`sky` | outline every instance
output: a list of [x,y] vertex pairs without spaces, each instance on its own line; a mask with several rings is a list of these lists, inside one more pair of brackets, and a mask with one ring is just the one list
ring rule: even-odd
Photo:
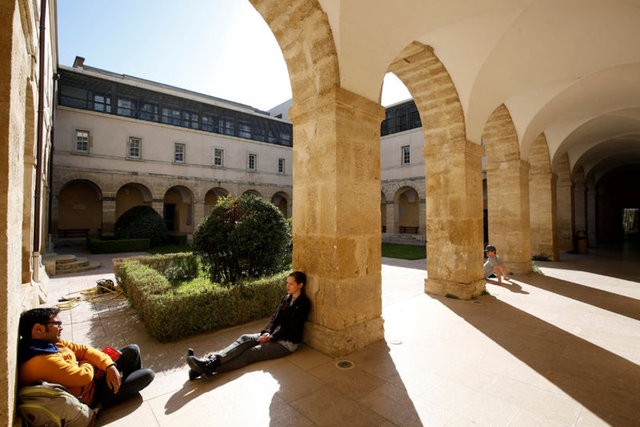
[[[292,98],[286,65],[280,48],[267,25],[248,0],[93,0],[58,0],[58,43],[59,65],[72,66],[76,55],[85,58],[85,65],[150,80],[249,105],[264,110],[268,110]],[[384,106],[410,98],[408,91],[394,75],[388,74],[383,85],[382,102]]]

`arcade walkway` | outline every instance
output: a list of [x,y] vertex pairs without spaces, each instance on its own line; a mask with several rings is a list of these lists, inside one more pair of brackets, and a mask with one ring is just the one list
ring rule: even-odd
[[[640,425],[640,253],[593,250],[587,255],[564,254],[560,263],[538,263],[544,275],[516,276],[513,286],[486,285],[489,294],[471,302],[424,295],[425,261],[405,261],[383,258],[383,314],[385,322],[385,340],[341,359],[333,359],[307,347],[284,359],[256,364],[234,373],[223,374],[208,380],[188,381],[184,358],[187,347],[194,347],[198,354],[220,348],[243,332],[261,328],[263,321],[162,345],[150,338],[126,301],[87,301],[61,314],[66,338],[100,346],[136,342],[142,347],[145,365],[157,371],[156,380],[136,399],[101,413],[97,426],[421,426],[625,426]],[[95,280],[113,276],[109,257],[91,256],[104,262],[100,271],[50,279],[50,303],[55,303],[60,296],[95,286]],[[352,362],[348,369],[338,368],[338,361]]]

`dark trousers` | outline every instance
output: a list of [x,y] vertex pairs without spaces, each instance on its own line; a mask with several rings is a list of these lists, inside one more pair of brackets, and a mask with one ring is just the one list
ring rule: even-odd
[[279,358],[291,354],[291,351],[277,342],[267,342],[259,345],[257,338],[261,335],[257,333],[255,334],[248,334],[242,335],[230,345],[219,352],[215,353],[219,358],[221,364],[216,370],[216,372],[224,372],[234,370],[259,361]]
[[119,349],[121,355],[115,363],[122,377],[122,383],[118,393],[114,393],[108,386],[106,382],[106,375],[96,380],[96,388],[92,407],[100,406],[104,408],[111,406],[128,398],[136,394],[150,384],[154,377],[154,372],[146,368],[142,368],[139,346],[135,344],[131,344]]

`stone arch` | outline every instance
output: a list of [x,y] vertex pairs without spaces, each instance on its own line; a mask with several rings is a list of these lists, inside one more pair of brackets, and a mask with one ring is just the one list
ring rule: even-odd
[[230,193],[229,191],[223,188],[219,187],[215,187],[207,191],[204,198],[204,203],[205,207],[204,216],[207,217],[209,216],[214,207],[220,199],[229,195]]
[[432,47],[413,41],[397,56],[389,68],[405,85],[412,95],[420,114],[424,132],[426,218],[428,239],[427,246],[427,262],[428,278],[425,283],[425,291],[441,295],[452,294],[465,299],[481,294],[486,285],[482,278],[482,264],[477,260],[482,251],[482,151],[480,145],[467,141],[464,114],[456,88],[445,66],[435,54]]
[[187,187],[180,185],[170,187],[165,193],[163,201],[163,217],[169,231],[179,233],[192,233],[194,229],[193,212],[194,197],[192,191]]
[[94,182],[87,180],[80,179],[69,181],[63,185],[57,195],[58,203],[58,207],[57,224],[53,226],[59,237],[73,233],[75,236],[76,230],[84,230],[90,234],[100,234],[102,226],[102,207],[103,199],[101,190]]
[[526,273],[531,271],[531,244],[529,190],[529,164],[521,160],[517,132],[506,105],[502,104],[493,111],[486,124],[482,137],[486,155],[486,160],[489,242],[495,245],[511,271],[517,273]]
[[285,218],[291,217],[289,208],[290,206],[290,196],[283,192],[276,192],[271,198],[271,202],[279,209]]
[[559,253],[557,243],[556,185],[556,177],[552,174],[550,156],[547,141],[544,134],[540,134],[533,142],[528,158],[530,166],[529,177],[530,213],[531,235],[531,253],[535,255],[548,255],[551,260],[559,260]]
[[396,216],[398,219],[398,229],[399,233],[410,234],[417,234],[421,231],[419,229],[420,221],[419,217],[420,211],[420,198],[417,190],[412,187],[405,186],[399,189],[394,196],[394,202],[397,211]]
[[281,50],[289,72],[293,98],[293,104],[309,99],[328,92],[339,86],[339,69],[334,40],[327,16],[322,9],[317,0],[297,0],[285,2],[278,0],[250,0],[254,8],[258,11],[272,31]]
[[152,206],[152,202],[153,200],[151,192],[146,186],[138,183],[126,183],[117,190],[115,197],[115,202],[116,208],[115,219],[116,221],[126,211],[135,206],[143,205]]

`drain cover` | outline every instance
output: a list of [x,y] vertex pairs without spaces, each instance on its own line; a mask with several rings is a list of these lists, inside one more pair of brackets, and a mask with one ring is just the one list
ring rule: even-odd
[[354,367],[354,364],[351,362],[347,360],[341,360],[336,363],[336,366],[341,369],[350,369]]

